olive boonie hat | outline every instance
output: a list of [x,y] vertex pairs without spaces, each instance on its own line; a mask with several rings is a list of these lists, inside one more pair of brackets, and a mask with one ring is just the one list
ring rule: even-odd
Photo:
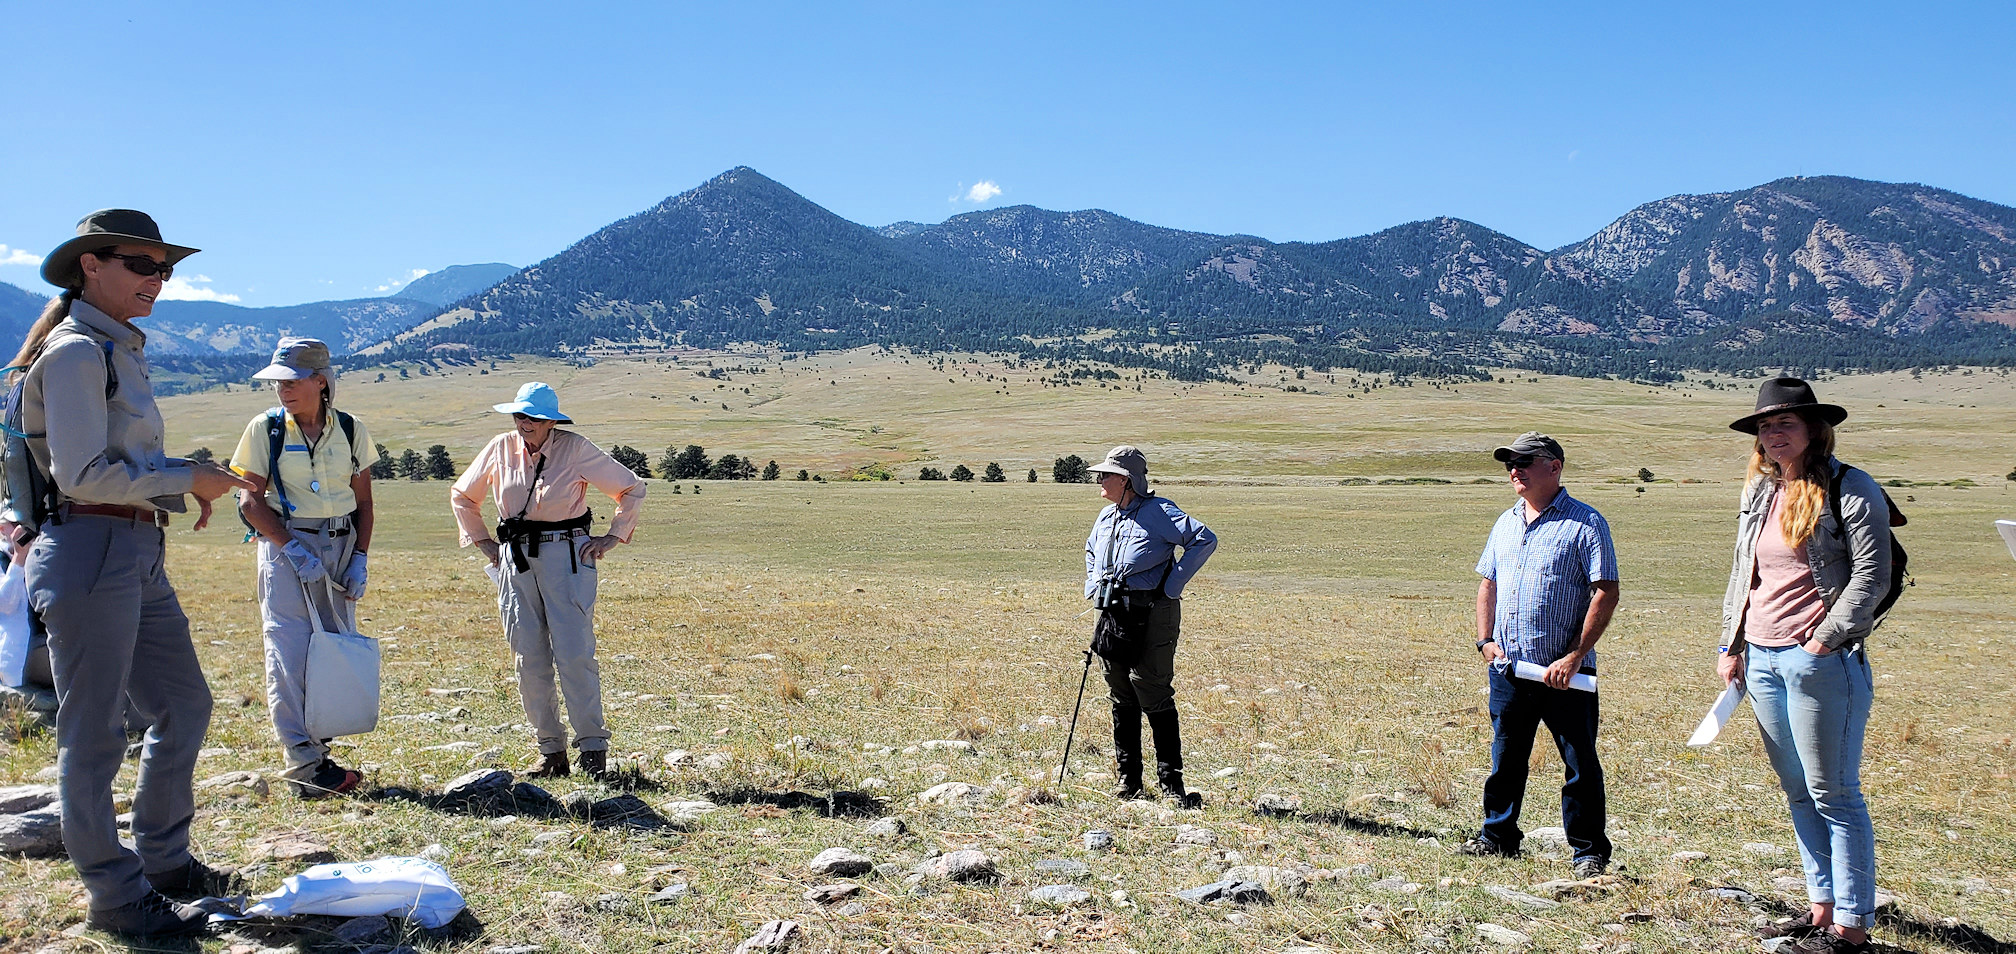
[[270,364],[253,375],[254,380],[286,381],[306,379],[319,373],[323,375],[333,402],[334,378],[328,346],[321,340],[302,337],[283,337],[279,342]]
[[80,287],[83,279],[77,261],[85,252],[120,244],[136,244],[152,246],[164,250],[166,264],[172,265],[201,250],[164,242],[156,222],[145,213],[127,209],[103,209],[85,216],[77,225],[76,236],[61,244],[44,259],[40,271],[42,279],[66,290]]
[[1764,381],[1760,387],[1754,412],[1729,424],[1732,430],[1755,435],[1763,418],[1787,411],[1795,411],[1808,418],[1818,417],[1830,425],[1839,425],[1847,416],[1847,410],[1837,405],[1819,403],[1809,383],[1796,377],[1782,376]]
[[1147,484],[1147,465],[1145,456],[1140,449],[1131,445],[1122,445],[1112,448],[1101,462],[1086,469],[1092,473],[1109,473],[1127,476],[1134,493],[1140,496],[1153,495]]
[[1496,448],[1493,453],[1494,458],[1501,462],[1506,462],[1516,457],[1528,456],[1549,458],[1565,461],[1565,455],[1558,441],[1538,431],[1530,431],[1522,434],[1510,444]]
[[574,423],[560,411],[557,392],[547,384],[540,382],[531,382],[520,387],[514,401],[493,406],[493,410],[507,414],[524,414],[529,417],[561,423]]

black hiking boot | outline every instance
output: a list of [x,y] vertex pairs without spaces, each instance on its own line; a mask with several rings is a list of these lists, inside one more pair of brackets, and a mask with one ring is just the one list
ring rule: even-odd
[[605,779],[608,773],[607,768],[607,750],[584,750],[578,752],[576,760],[579,767],[584,774],[595,780],[600,781]]
[[210,867],[192,857],[184,866],[166,871],[146,874],[146,878],[155,891],[175,901],[191,901],[206,897],[222,897],[244,893],[244,880],[235,869],[222,869]]
[[552,753],[540,753],[538,759],[527,772],[527,777],[538,778],[566,777],[570,775],[570,768],[567,754],[563,751]]
[[1201,794],[1187,792],[1184,784],[1182,747],[1177,711],[1173,708],[1147,714],[1156,753],[1158,784],[1163,794],[1185,809],[1201,809],[1203,804]]
[[1141,743],[1141,713],[1138,707],[1114,705],[1112,711],[1114,752],[1119,783],[1114,792],[1116,798],[1124,800],[1138,799],[1144,795]]
[[147,895],[135,902],[112,908],[92,908],[87,917],[87,926],[130,938],[186,937],[203,933],[207,927],[207,913],[193,906],[175,902],[151,889]]

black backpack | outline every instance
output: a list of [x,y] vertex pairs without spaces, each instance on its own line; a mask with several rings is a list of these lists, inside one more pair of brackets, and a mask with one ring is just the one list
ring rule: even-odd
[[[283,483],[279,480],[278,468],[285,441],[285,411],[283,407],[272,407],[265,414],[269,453],[266,476],[281,505],[280,515],[284,524],[294,508],[286,499]],[[353,470],[359,462],[355,453],[355,419],[343,411],[332,409],[351,451]],[[258,532],[240,512],[240,518],[247,530],[246,542],[251,541]]]
[[[1875,624],[1879,625],[1901,595],[1903,588],[1916,585],[1908,570],[1908,554],[1893,531],[1890,541],[1892,564],[1888,589],[1876,605],[1874,615]],[[1828,502],[1837,523],[1834,533],[1837,541],[1845,536],[1845,524],[1841,515],[1841,485],[1845,474],[1854,468],[1844,464],[1834,475],[1829,485]],[[1878,485],[1888,510],[1890,528],[1906,527],[1908,520],[1888,494]]]

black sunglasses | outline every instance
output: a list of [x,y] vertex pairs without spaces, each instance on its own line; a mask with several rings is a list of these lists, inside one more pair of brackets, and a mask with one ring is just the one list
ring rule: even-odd
[[549,422],[548,419],[535,417],[526,414],[521,412],[515,412],[511,415],[515,421],[526,421]]
[[139,276],[148,277],[158,274],[165,281],[172,277],[174,266],[158,262],[145,255],[132,255],[101,251],[92,253],[103,259],[107,258],[120,260],[128,270]]
[[1532,455],[1513,457],[1503,462],[1508,473],[1515,469],[1532,467],[1538,459],[1553,459]]

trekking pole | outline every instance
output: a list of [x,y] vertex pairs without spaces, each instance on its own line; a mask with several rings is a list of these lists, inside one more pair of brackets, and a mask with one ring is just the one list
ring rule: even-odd
[[1083,654],[1085,658],[1085,668],[1081,678],[1081,683],[1074,708],[1060,765],[1058,780],[1060,788],[1064,779],[1073,740],[1084,693],[1089,677],[1092,655],[1087,649]]

